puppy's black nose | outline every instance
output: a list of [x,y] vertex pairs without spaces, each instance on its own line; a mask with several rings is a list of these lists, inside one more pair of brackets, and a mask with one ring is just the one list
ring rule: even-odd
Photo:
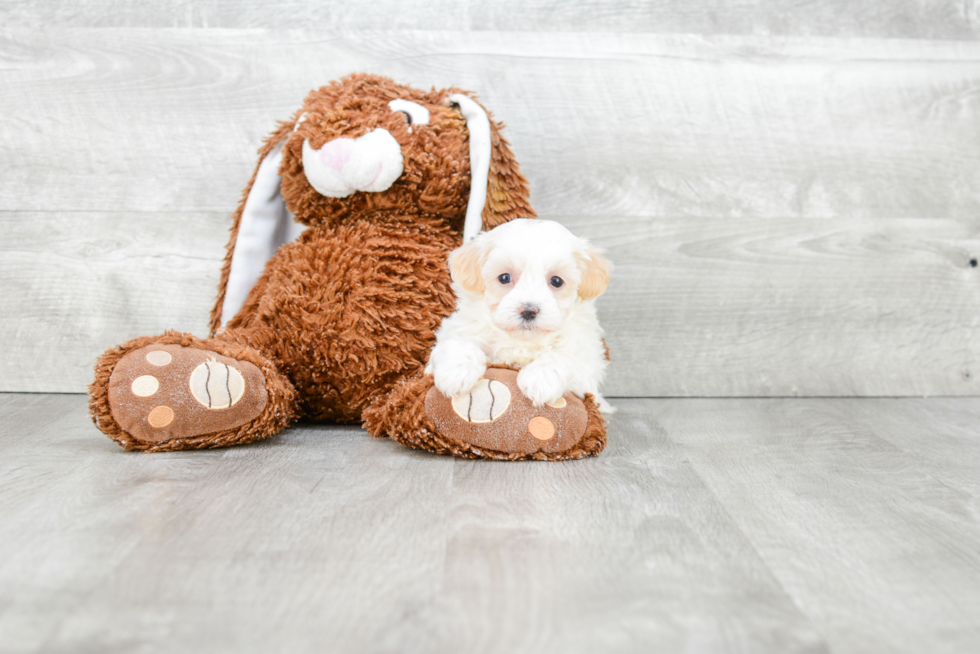
[[540,311],[539,307],[532,305],[528,304],[526,305],[522,305],[520,313],[521,316],[524,321],[532,321]]

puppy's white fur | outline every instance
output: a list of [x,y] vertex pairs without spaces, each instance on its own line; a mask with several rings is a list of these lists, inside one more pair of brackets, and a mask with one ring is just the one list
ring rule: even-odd
[[613,410],[598,392],[608,361],[593,301],[606,289],[612,266],[598,250],[554,221],[517,219],[480,234],[473,241],[450,253],[449,264],[457,299],[456,311],[442,322],[425,372],[434,376],[435,386],[449,398],[470,391],[485,374],[488,362],[519,367],[518,388],[537,406],[558,400],[568,390],[577,395],[593,394],[604,413]]

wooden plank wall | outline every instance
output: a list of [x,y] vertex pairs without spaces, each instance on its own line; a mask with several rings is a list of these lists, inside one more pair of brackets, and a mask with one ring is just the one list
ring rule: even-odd
[[980,266],[980,178],[980,5],[969,0],[770,2],[589,2],[381,2],[353,10],[341,3],[210,2],[0,2],[0,337],[0,391],[78,392],[90,381],[92,361],[106,346],[169,327],[204,334],[231,211],[254,165],[256,147],[278,119],[289,116],[309,89],[353,71],[376,72],[421,87],[455,85],[473,89],[504,122],[541,216],[561,221],[607,248],[618,269],[600,307],[614,357],[607,389],[609,396],[976,395],[980,370]]

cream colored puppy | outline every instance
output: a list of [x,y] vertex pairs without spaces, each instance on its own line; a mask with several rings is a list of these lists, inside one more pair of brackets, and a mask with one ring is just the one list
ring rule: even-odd
[[592,393],[604,413],[613,411],[598,392],[608,361],[593,301],[606,289],[612,266],[598,250],[554,221],[520,218],[479,234],[474,240],[450,253],[449,265],[457,298],[456,311],[442,322],[425,372],[433,376],[435,386],[449,398],[469,391],[483,378],[488,363],[505,364],[520,368],[517,381],[520,390],[537,406],[556,401],[568,390],[579,396]]

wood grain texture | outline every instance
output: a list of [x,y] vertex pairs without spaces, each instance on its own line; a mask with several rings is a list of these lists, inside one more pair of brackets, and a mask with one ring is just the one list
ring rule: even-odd
[[608,393],[622,396],[915,395],[975,394],[977,280],[977,217],[980,213],[980,44],[975,42],[801,37],[431,31],[353,32],[66,27],[49,29],[7,28],[0,36],[0,116],[0,219],[3,223],[0,299],[15,310],[0,313],[0,330],[12,352],[0,362],[0,390],[79,391],[91,380],[90,366],[101,349],[135,336],[175,328],[204,333],[229,216],[255,163],[255,149],[277,119],[289,116],[310,88],[354,70],[381,72],[414,85],[472,87],[504,122],[541,216],[559,219],[606,247],[619,268],[601,312],[615,355]]
[[49,27],[284,28],[335,30],[402,30],[616,32],[803,35],[951,39],[968,39],[980,36],[980,13],[975,2],[968,0],[895,0],[885,3],[868,0],[823,0],[802,3],[791,0],[702,0],[688,3],[678,0],[579,0],[570,3],[559,0],[498,0],[490,3],[473,0],[407,0],[351,4],[340,0],[267,2],[251,0],[166,0],[150,4],[112,0],[47,0],[41,4],[29,0],[3,0],[0,4],[0,23],[11,26],[40,28]]
[[2,210],[231,211],[253,167],[257,145],[279,119],[289,118],[309,89],[354,70],[380,72],[422,87],[456,85],[475,90],[508,126],[507,134],[530,182],[535,207],[546,214],[637,215],[971,218],[980,210],[980,152],[968,145],[979,141],[980,43],[751,37],[714,37],[601,34],[336,33],[217,30],[61,29],[42,33],[12,29],[3,44],[7,93],[0,97],[0,146],[8,155],[0,162]]
[[[590,217],[561,216],[557,219],[606,249],[617,265],[608,293],[599,300],[600,317],[614,355],[606,387],[608,396],[976,395],[980,345],[975,308],[980,304],[980,271],[968,262],[980,254],[980,224],[938,219],[866,221],[783,219],[606,218],[600,226]],[[93,360],[103,349],[137,335],[173,328],[204,334],[226,231],[226,217],[219,213],[140,215],[139,230],[125,231],[133,216],[113,213],[47,214],[0,214],[0,226],[8,237],[0,246],[0,277],[5,301],[18,310],[0,314],[0,330],[13,336],[0,366],[1,390],[80,391],[91,381]],[[34,253],[35,244],[44,242],[46,252]]]
[[[978,402],[852,399],[665,403],[653,414],[709,488],[724,502],[730,516],[751,541],[776,578],[836,652],[903,651],[972,651],[980,645],[980,520],[976,471],[980,444],[976,429],[966,436],[960,426],[965,420],[975,425],[980,417]],[[921,453],[931,449],[933,439],[956,443],[931,456],[932,461],[923,466]],[[971,478],[956,478],[955,471],[965,465],[973,469]]]
[[403,624],[418,604],[438,590],[445,542],[445,516],[454,465],[451,458],[424,458],[369,438],[360,429],[311,427],[254,447],[187,453],[173,458],[127,457],[112,442],[93,436],[82,396],[22,396],[28,405],[15,413],[4,409],[0,513],[4,534],[0,571],[4,610],[0,616],[0,638],[4,651],[48,651],[103,652],[108,650],[291,651],[357,651],[358,642],[383,643],[383,626]]
[[138,214],[107,212],[0,212],[0,300],[5,308],[0,314],[0,331],[7,340],[4,357],[0,357],[0,391],[82,391],[92,381],[95,358],[107,348],[134,337],[170,328],[207,335],[208,313],[213,302],[229,226],[227,214],[205,212]]
[[432,623],[447,625],[439,651],[560,652],[742,651],[747,652],[826,652],[822,637],[788,599],[749,543],[732,526],[724,506],[703,484],[671,444],[668,434],[632,411],[627,402],[609,427],[616,440],[595,462],[582,466],[491,466],[459,461],[455,466],[444,582]]
[[604,218],[598,226],[591,217],[562,217],[564,224],[604,247],[617,266],[608,293],[598,300],[600,318],[613,354],[606,387],[608,396],[817,396],[974,395],[978,393],[980,269],[969,264],[980,255],[980,222],[936,219],[911,220],[785,219]]
[[208,651],[247,652],[575,652],[726,651],[759,653],[972,652],[980,648],[980,485],[974,472],[980,460],[979,399],[622,400],[610,426],[610,447],[596,460],[548,464],[472,462],[414,452],[348,427],[300,426],[265,442],[231,449],[147,455],[122,451],[86,421],[84,395],[0,395],[0,648],[5,652]]

